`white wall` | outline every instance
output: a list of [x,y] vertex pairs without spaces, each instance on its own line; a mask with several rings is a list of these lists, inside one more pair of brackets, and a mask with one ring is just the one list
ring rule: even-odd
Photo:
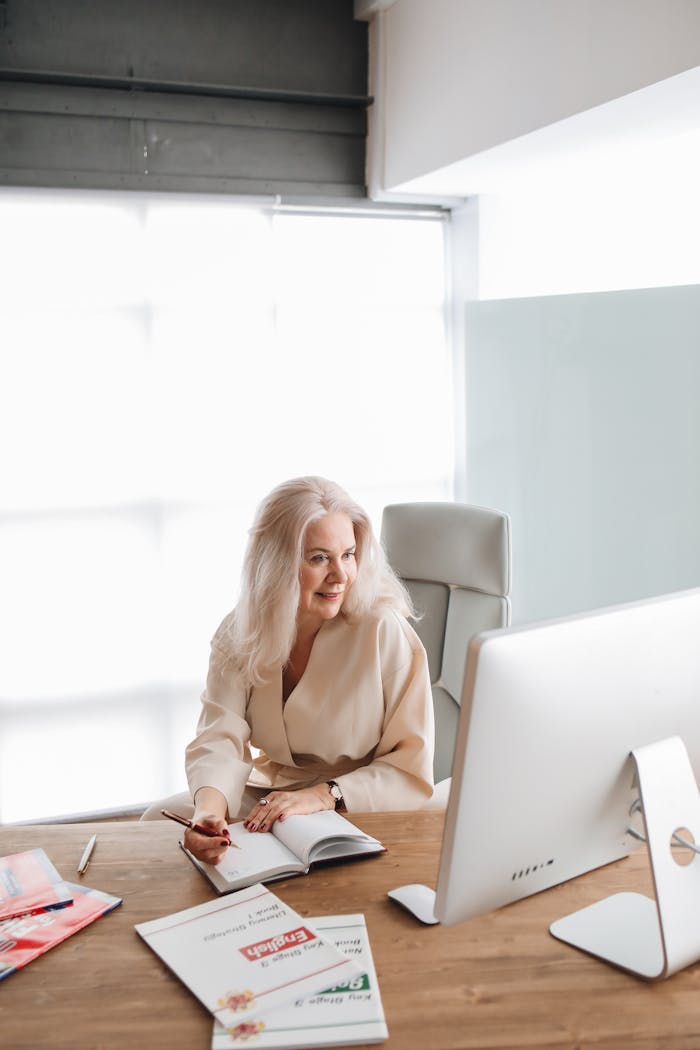
[[695,0],[429,0],[399,0],[376,18],[372,32],[383,37],[376,60],[382,64],[382,126],[370,148],[382,151],[383,188],[389,191],[451,164],[700,65],[700,4]]
[[[642,148],[617,153],[616,162],[597,174],[589,169],[573,178],[550,166],[546,176],[531,184],[524,180],[508,191],[478,197],[478,290],[471,298],[494,299],[695,284],[700,284],[700,128],[693,133],[659,139]],[[461,243],[461,253],[474,253],[472,245]]]

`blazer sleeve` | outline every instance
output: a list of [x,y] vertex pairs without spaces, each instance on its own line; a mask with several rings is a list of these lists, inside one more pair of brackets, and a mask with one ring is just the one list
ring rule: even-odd
[[404,618],[393,612],[382,620],[377,635],[377,656],[381,667],[384,713],[381,735],[370,763],[337,778],[348,811],[384,811],[422,808],[433,794],[434,716],[432,694],[426,653],[418,637]]
[[202,706],[195,738],[186,748],[186,774],[193,799],[198,789],[205,786],[215,787],[226,797],[229,819],[234,819],[239,811],[244,789],[252,767],[250,748],[250,728],[246,719],[247,689],[242,676],[214,638],[212,645],[206,687],[202,695]]

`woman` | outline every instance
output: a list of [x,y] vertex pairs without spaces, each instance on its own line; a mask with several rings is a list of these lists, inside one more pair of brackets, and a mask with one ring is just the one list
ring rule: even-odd
[[[217,864],[226,850],[225,823],[242,815],[249,830],[267,832],[276,820],[338,807],[352,811],[412,809],[425,805],[432,795],[433,729],[432,697],[425,651],[405,617],[412,612],[407,593],[388,565],[365,512],[337,485],[320,477],[303,477],[281,484],[261,504],[251,531],[243,569],[242,593],[236,609],[223,621],[212,640],[209,670],[196,737],[186,750],[186,767],[196,823],[222,836],[216,839],[187,830],[184,844],[199,859]],[[261,750],[252,760],[250,745]]]

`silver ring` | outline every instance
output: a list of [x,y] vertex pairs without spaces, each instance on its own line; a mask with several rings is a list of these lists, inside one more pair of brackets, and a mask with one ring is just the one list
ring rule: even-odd
[[266,806],[270,804],[268,799],[263,798],[263,799],[260,800],[260,805]]

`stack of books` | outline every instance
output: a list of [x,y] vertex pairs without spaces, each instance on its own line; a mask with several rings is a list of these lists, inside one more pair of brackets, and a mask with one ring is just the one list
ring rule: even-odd
[[64,881],[43,849],[35,849],[0,857],[0,981],[120,904],[121,899],[94,889]]
[[136,931],[214,1016],[212,1050],[223,1050],[246,1044],[262,1048],[328,1047],[382,1042],[388,1033],[363,914],[304,918],[259,883],[210,902],[135,926]]

